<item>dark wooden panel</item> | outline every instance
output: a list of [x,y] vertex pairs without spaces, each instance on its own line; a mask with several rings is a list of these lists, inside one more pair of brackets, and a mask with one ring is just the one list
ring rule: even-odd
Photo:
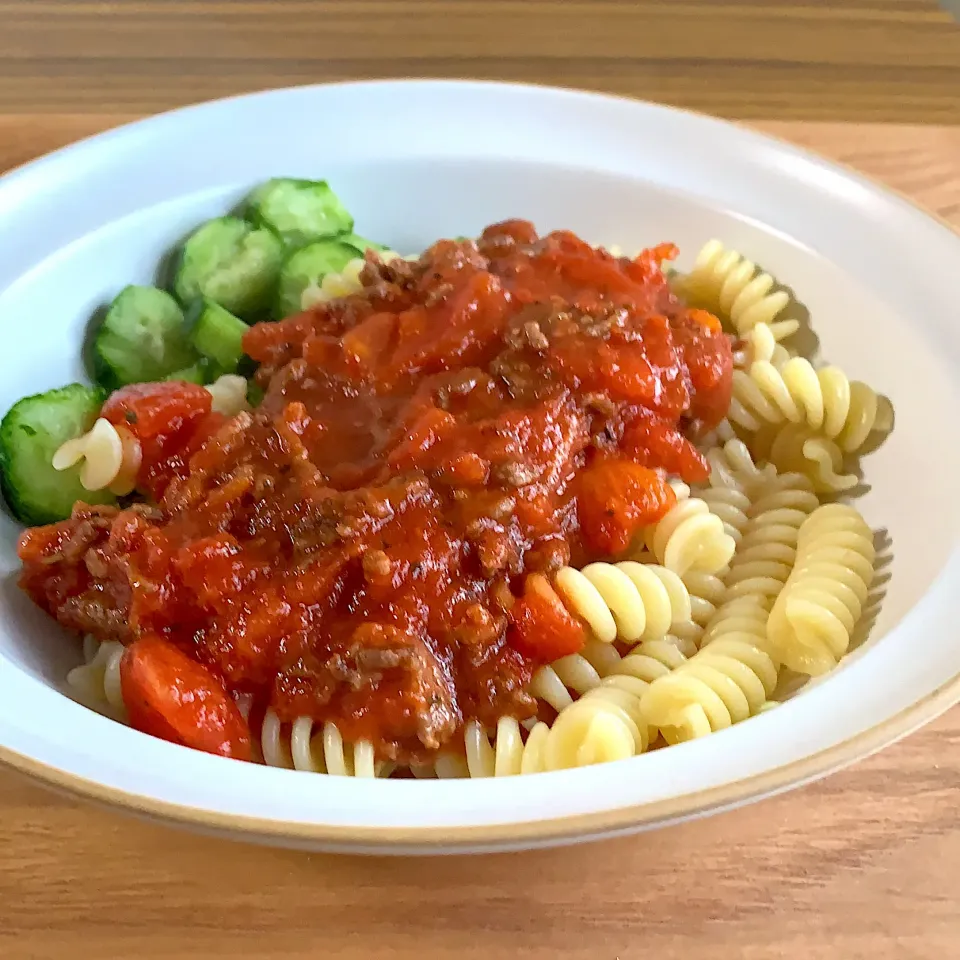
[[110,3],[70,0],[17,0],[0,3],[0,111],[154,111],[201,99],[272,86],[365,77],[452,76],[556,83],[645,97],[732,117],[960,122],[960,27],[932,0],[859,0],[801,4],[770,0],[659,0],[284,0],[132,0]]

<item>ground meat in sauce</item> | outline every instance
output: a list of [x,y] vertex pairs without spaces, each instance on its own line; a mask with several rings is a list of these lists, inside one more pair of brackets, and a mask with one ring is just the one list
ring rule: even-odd
[[[172,456],[169,437],[146,485],[159,506],[122,509],[78,506],[71,521],[27,532],[22,542],[23,586],[39,604],[71,629],[126,643],[147,632],[165,637],[218,674],[232,694],[290,721],[301,715],[338,722],[346,740],[370,739],[381,756],[410,761],[453,742],[469,718],[491,726],[501,716],[529,717],[537,707],[528,690],[532,672],[550,653],[515,642],[513,612],[526,575],[598,558],[625,546],[640,527],[657,519],[670,504],[663,472],[703,480],[707,466],[683,435],[690,424],[702,429],[719,422],[729,402],[732,364],[729,339],[674,298],[660,268],[667,245],[631,260],[613,258],[563,231],[540,238],[529,223],[511,220],[488,228],[477,242],[439,241],[416,263],[369,260],[362,273],[363,293],[248,331],[244,348],[260,365],[257,377],[266,394],[260,409],[228,422],[209,421],[207,439]],[[605,501],[627,492],[636,501],[619,510]]]

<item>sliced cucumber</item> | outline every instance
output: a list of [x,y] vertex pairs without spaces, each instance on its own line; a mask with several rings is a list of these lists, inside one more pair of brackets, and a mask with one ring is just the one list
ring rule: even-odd
[[389,247],[367,239],[354,233],[350,233],[337,238],[343,243],[347,244],[352,247],[362,256],[368,249],[377,252],[389,251]]
[[183,313],[178,303],[168,292],[152,287],[131,285],[123,289],[111,304],[93,340],[93,358],[95,378],[106,389],[113,389],[130,383],[154,381],[164,378],[174,371],[190,365],[198,358],[186,333]]
[[69,517],[76,501],[98,504],[114,502],[116,498],[106,490],[91,492],[81,486],[78,467],[58,472],[52,465],[53,456],[63,443],[85,433],[95,421],[105,398],[104,391],[77,383],[22,399],[11,408],[0,423],[0,487],[13,514],[26,525],[43,525]]
[[248,328],[244,322],[210,299],[204,299],[197,302],[189,313],[187,322],[191,330],[191,340],[196,350],[215,364],[221,373],[234,373],[243,354],[242,339]]
[[321,240],[310,244],[294,253],[288,258],[280,272],[277,297],[274,313],[277,320],[303,310],[302,297],[306,289],[319,287],[322,280],[327,274],[341,272],[346,265],[360,255],[355,247],[339,240]]
[[278,235],[289,248],[296,249],[316,240],[351,232],[355,221],[326,182],[287,178],[277,178],[268,181],[253,191],[247,199],[247,214],[254,224],[268,228]]
[[220,375],[220,371],[216,364],[211,361],[206,357],[200,357],[195,363],[188,367],[175,371],[164,378],[168,381],[183,381],[199,385],[211,383]]
[[276,284],[283,257],[283,244],[274,233],[265,228],[257,228],[241,218],[227,216],[207,222],[189,237],[182,249],[174,284],[174,292],[184,307],[203,297],[217,303],[242,318],[255,319],[268,308],[275,294]]

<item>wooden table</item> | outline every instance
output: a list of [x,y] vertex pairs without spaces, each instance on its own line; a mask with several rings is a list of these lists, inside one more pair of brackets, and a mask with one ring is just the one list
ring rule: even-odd
[[[8,960],[133,958],[183,960],[220,954],[260,960],[335,957],[624,960],[652,956],[664,959],[900,960],[957,956],[960,925],[960,710],[912,738],[821,784],[730,814],[632,839],[566,850],[483,858],[401,861],[302,855],[200,838],[66,800],[6,772],[0,772],[0,956]],[[960,122],[960,29],[948,34],[932,2],[852,0],[826,8],[744,0],[737,4],[645,3],[453,2],[435,22],[436,2],[225,3],[164,1],[113,3],[0,2],[0,169],[137,114],[194,98],[277,83],[365,74],[462,74],[552,80],[649,95],[734,116]],[[960,127],[760,122],[761,127],[859,167],[960,223]]]

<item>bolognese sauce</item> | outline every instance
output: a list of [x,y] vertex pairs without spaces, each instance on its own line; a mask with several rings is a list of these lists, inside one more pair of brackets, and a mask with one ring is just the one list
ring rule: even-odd
[[272,706],[281,720],[335,720],[347,741],[370,740],[382,758],[415,761],[449,744],[470,718],[491,726],[505,714],[521,720],[537,712],[528,688],[535,668],[582,647],[586,632],[545,587],[559,567],[624,554],[640,530],[661,518],[675,500],[666,476],[706,480],[708,467],[690,440],[719,422],[731,400],[731,344],[712,315],[685,307],[671,292],[661,266],[676,253],[666,244],[631,258],[616,258],[565,231],[539,237],[530,223],[510,220],[487,228],[477,242],[439,241],[417,261],[367,259],[361,292],[249,330],[243,343],[265,397],[257,409],[229,419],[211,411],[209,393],[187,383],[136,385],[113,393],[100,414],[141,442],[137,488],[145,501],[122,508],[78,505],[71,520],[28,530],[21,540],[22,584],[35,601],[69,628],[129,645],[123,684],[134,724],[180,743],[234,756],[249,756],[249,736],[236,702],[253,703],[252,716]]

